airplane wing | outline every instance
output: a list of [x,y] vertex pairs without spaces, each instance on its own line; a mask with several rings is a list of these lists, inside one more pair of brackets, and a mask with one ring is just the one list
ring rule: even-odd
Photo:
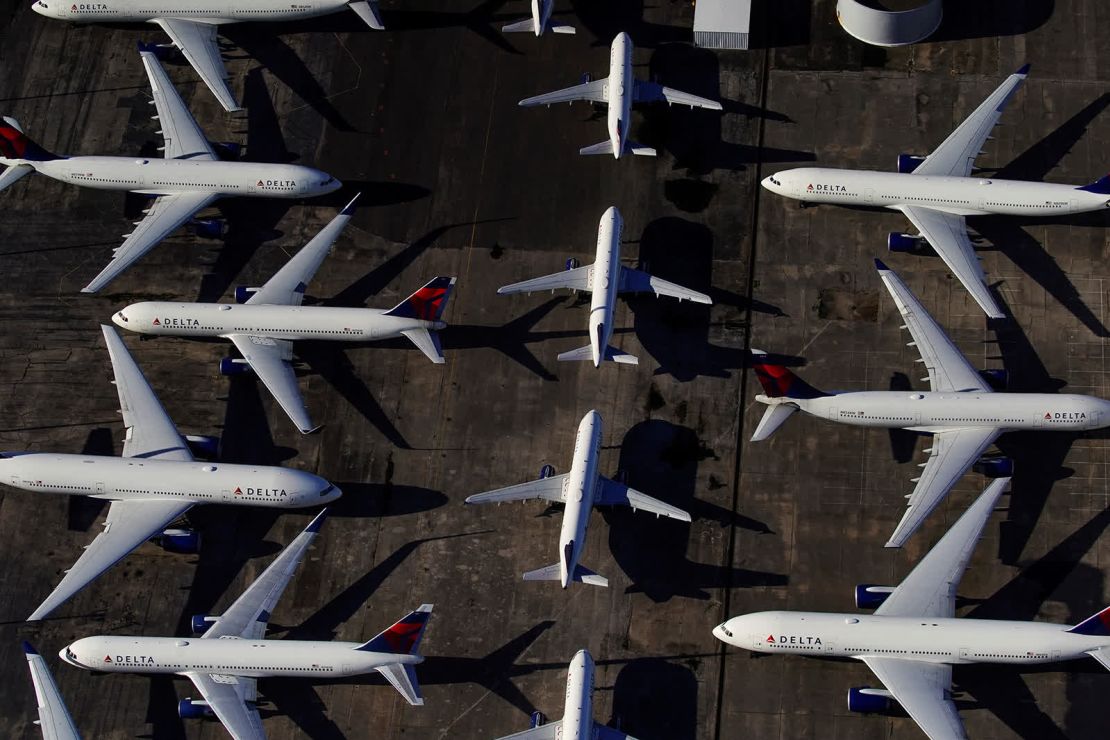
[[255,679],[223,674],[213,674],[191,671],[182,674],[190,679],[230,735],[236,740],[265,740],[266,737],[257,708],[247,705],[247,697],[252,696],[255,689]]
[[256,305],[263,304],[297,306],[301,305],[307,285],[339,236],[352,217],[355,203],[360,195],[356,195],[322,230],[257,291],[245,303]]
[[564,498],[564,488],[567,478],[567,474],[553,476],[470,496],[465,499],[466,504],[498,503],[536,499],[543,499],[553,502],[562,502]]
[[955,483],[979,458],[1001,432],[999,428],[968,428],[939,432],[933,435],[931,453],[914,490],[908,497],[908,507],[885,547],[901,547],[949,492]]
[[556,740],[561,736],[562,720],[558,720],[506,736],[497,739],[500,740]]
[[126,499],[114,501],[110,504],[103,531],[87,546],[76,562],[66,573],[57,587],[26,620],[33,621],[42,619],[93,581],[136,548],[152,537],[161,533],[166,526],[190,509],[194,502],[177,499]]
[[182,53],[209,89],[227,112],[242,111],[228,85],[229,78],[219,50],[216,25],[181,19],[160,18],[153,21],[163,28],[174,44]]
[[667,296],[676,298],[680,300],[687,300],[710,305],[713,301],[705,294],[691,290],[677,284],[661,279],[639,270],[621,266],[619,292],[652,293],[658,296]]
[[636,80],[634,90],[634,102],[665,102],[669,105],[676,104],[714,110],[723,110],[720,102],[667,87],[651,82]]
[[111,362],[125,429],[123,457],[152,458],[182,461],[190,461],[194,459],[187,444],[162,406],[117,332],[112,326],[101,325]]
[[952,669],[950,665],[929,663],[881,657],[866,657],[861,659],[872,671],[896,700],[931,740],[966,740],[966,734],[950,694]]
[[876,610],[875,615],[899,617],[928,617],[951,618],[955,615],[955,604],[957,588],[971,556],[1000,497],[1008,489],[1010,478],[999,478],[992,481],[979,497]]
[[586,101],[602,103],[608,103],[607,81],[608,77],[556,91],[528,98],[520,101],[519,105],[523,107],[529,107],[541,105],[550,105],[558,103],[568,103],[576,101]]
[[44,740],[80,740],[80,736],[59,691],[56,683],[43,658],[26,640],[23,647],[29,666],[38,705],[39,718],[36,722],[40,727]]
[[140,54],[152,88],[153,100],[165,142],[164,157],[170,159],[216,160],[217,156],[192,115],[186,107],[176,89],[172,84],[154,53],[149,51],[141,51]]
[[310,523],[279,555],[266,569],[220,617],[214,621],[201,639],[233,638],[258,639],[263,637],[271,613],[326,518],[327,509],[323,509]]
[[196,213],[217,199],[219,195],[197,191],[185,191],[158,197],[141,221],[137,223],[135,230],[125,236],[124,242],[114,250],[112,261],[80,292],[95,293],[117,277],[147,252],[189,220]]
[[588,265],[500,287],[496,293],[503,295],[521,293],[528,293],[549,290],[563,289],[588,291],[592,289],[592,275],[593,265]]
[[230,334],[225,337],[232,341],[255,373],[271,393],[288,416],[303,434],[310,434],[320,429],[322,425],[314,425],[303,400],[291,362],[292,356],[292,344],[290,340],[276,339],[265,336],[241,334]]
[[642,510],[653,513],[657,516],[665,516],[687,522],[692,521],[689,513],[631,488],[624,484],[599,475],[599,483],[595,497],[595,505],[624,505],[629,506],[636,510]]
[[1027,77],[1029,65],[1025,65],[1015,73],[1011,75],[913,171],[913,175],[956,176],[970,176],[975,160],[1001,115],[1005,106]]
[[904,205],[893,207],[908,218],[986,314],[991,318],[1001,318],[1005,316],[987,287],[985,273],[968,236],[964,217],[945,213],[925,207]]
[[897,274],[880,261],[875,260],[880,276],[902,316],[929,374],[930,389],[935,392],[972,391],[988,393],[992,391],[985,379],[967,360],[933,318],[923,307]]

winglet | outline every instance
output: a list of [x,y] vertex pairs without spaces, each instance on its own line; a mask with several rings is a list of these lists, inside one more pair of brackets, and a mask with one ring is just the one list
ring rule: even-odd
[[874,262],[876,269],[880,271],[888,271],[891,269],[883,263],[880,259],[876,258]]
[[1015,74],[1025,76],[1027,76],[1030,70],[1031,64],[1027,63],[1016,71]]
[[35,648],[27,641],[22,641],[22,647],[26,655],[37,655],[39,654]]
[[352,215],[354,211],[354,207],[361,195],[361,192],[355,195],[352,199],[341,211],[339,215],[344,215],[348,216]]
[[316,516],[304,530],[307,533],[317,533],[327,517],[328,511],[327,506],[316,515]]

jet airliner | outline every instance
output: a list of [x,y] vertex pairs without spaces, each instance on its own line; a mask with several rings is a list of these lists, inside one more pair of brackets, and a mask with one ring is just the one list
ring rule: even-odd
[[631,109],[633,103],[664,101],[670,105],[677,104],[714,110],[723,110],[719,102],[648,82],[635,79],[632,73],[632,40],[622,31],[614,39],[611,45],[609,78],[589,81],[569,88],[524,99],[518,104],[523,107],[569,103],[581,100],[608,105],[607,124],[609,137],[606,141],[582,148],[579,154],[586,155],[611,154],[616,160],[629,151],[636,155],[656,156],[656,150],[629,140]]
[[0,175],[0,191],[33,171],[70,184],[98,189],[129,192],[156,197],[142,218],[114,252],[111,262],[81,292],[97,292],[170,234],[191,219],[196,213],[222,197],[304,198],[322,195],[339,189],[342,183],[324,172],[300,165],[221,161],[184,104],[153,53],[144,50],[140,53],[153,90],[153,100],[164,138],[164,158],[105,156],[61,156],[50,153],[27,137],[18,121],[5,116],[0,124],[0,163],[8,168]]
[[602,418],[596,410],[591,410],[581,420],[576,436],[570,472],[556,476],[551,466],[544,466],[537,480],[471,496],[464,500],[466,504],[500,503],[536,499],[565,504],[559,539],[560,560],[554,564],[524,573],[522,579],[532,581],[559,581],[565,590],[572,581],[593,585],[608,586],[608,580],[581,565],[578,561],[585,544],[590,515],[594,505],[622,505],[687,522],[691,520],[689,513],[628,487],[623,483],[606,478],[598,473],[600,449],[603,431]]
[[907,510],[885,546],[901,547],[965,472],[980,459],[989,446],[1003,433],[1021,430],[1080,432],[1110,426],[1110,402],[1086,395],[994,392],[986,379],[967,360],[894,272],[876,259],[879,274],[897,306],[928,371],[930,391],[878,391],[826,393],[813,388],[785,367],[765,362],[757,349],[754,368],[765,393],[755,398],[768,406],[751,439],[756,442],[767,438],[798,409],[815,416],[855,426],[904,429],[933,435],[929,458],[908,501]]
[[952,697],[952,665],[979,663],[1030,665],[1091,657],[1110,670],[1110,606],[1074,626],[1037,622],[955,618],[957,588],[976,544],[998,500],[1009,484],[1008,477],[994,480],[983,493],[896,588],[861,584],[856,587],[856,603],[861,608],[877,608],[873,615],[782,611],[761,612],[734,617],[717,626],[712,633],[727,644],[762,653],[848,658],[863,661],[886,688],[859,687],[848,690],[848,709],[855,712],[887,711],[892,700],[898,703],[932,740],[960,740],[967,738]]
[[922,240],[928,243],[991,319],[1005,316],[986,285],[984,272],[967,233],[966,216],[1005,215],[1036,217],[1073,214],[1110,208],[1110,175],[1084,186],[1006,180],[973,176],[974,162],[1006,106],[1026,78],[1029,68],[1027,64],[1002,83],[935,151],[926,157],[899,154],[896,173],[825,168],[800,168],[777,172],[761,181],[764,189],[806,203],[885,208],[902,212],[920,234],[890,233],[887,246],[892,252],[913,250]]
[[221,25],[239,22],[280,21],[295,21],[339,12],[349,7],[369,26],[377,31],[384,28],[379,14],[376,0],[313,0],[309,2],[292,2],[277,0],[236,0],[233,4],[222,0],[176,0],[172,3],[153,3],[146,0],[110,0],[93,3],[75,3],[65,0],[37,0],[31,7],[40,15],[72,22],[151,23],[160,26],[170,38],[172,45],[178,48],[225,110],[231,112],[241,110],[228,84],[228,76],[221,57],[217,35]]
[[[33,493],[79,495],[111,501],[102,531],[86,548],[55,589],[29,617],[27,621],[41,620],[149,538],[158,538],[167,550],[195,552],[198,546],[198,534],[181,528],[165,529],[194,505],[216,503],[286,509],[315,506],[337,499],[342,491],[319,476],[300,470],[269,466],[197,462],[189,444],[178,432],[118,335],[110,326],[101,327],[111,360],[125,429],[122,458],[74,454],[17,452],[0,452],[0,482]],[[197,438],[194,443],[202,446],[206,440]]]
[[426,603],[367,642],[361,643],[265,639],[270,615],[327,516],[324,509],[222,615],[215,617],[196,614],[191,621],[197,638],[101,635],[77,640],[59,652],[61,659],[73,666],[100,673],[139,673],[153,675],[179,675],[190,679],[203,698],[180,700],[177,712],[183,718],[197,718],[214,714],[236,740],[264,740],[265,734],[256,704],[258,698],[257,679],[272,677],[327,679],[354,676],[377,671],[412,705],[424,704],[414,668],[424,658],[417,652],[433,608]]
[[561,361],[576,361],[591,360],[596,368],[604,361],[638,365],[638,358],[609,345],[613,330],[617,293],[648,293],[706,304],[713,302],[708,296],[620,264],[620,252],[623,220],[617,208],[611,206],[603,214],[599,223],[595,262],[586,266],[573,266],[573,261],[568,261],[568,270],[504,286],[498,289],[499,294],[531,293],[537,291],[563,289],[592,292],[589,320],[590,345],[559,354],[557,359]]
[[455,281],[454,277],[437,277],[390,310],[301,305],[306,287],[353,214],[356,197],[295,256],[260,288],[237,286],[236,297],[243,304],[148,302],[132,304],[111,317],[116,326],[149,336],[175,336],[191,338],[222,338],[231,341],[242,355],[242,360],[226,358],[220,363],[220,371],[227,376],[248,370],[255,372],[301,432],[308,435],[321,427],[313,423],[300,394],[292,362],[294,340],[317,340],[361,342],[407,337],[434,363],[444,363],[437,332],[447,325],[441,320]]
[[559,34],[576,34],[576,29],[572,26],[551,20],[551,15],[554,8],[554,0],[531,0],[532,12],[532,17],[503,26],[502,32],[509,33],[531,32],[538,37],[549,31]]

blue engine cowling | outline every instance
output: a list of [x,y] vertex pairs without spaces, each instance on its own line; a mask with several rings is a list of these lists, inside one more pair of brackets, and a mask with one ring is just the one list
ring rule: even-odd
[[243,149],[243,144],[236,142],[210,142],[218,158],[222,161],[238,161],[241,157]]
[[1003,456],[994,456],[990,457],[982,457],[973,466],[973,470],[978,473],[987,477],[993,478],[1012,477],[1014,470],[1014,464],[1011,458]]
[[898,155],[897,162],[897,172],[904,174],[908,174],[915,171],[925,159],[925,157],[902,153]]
[[862,609],[877,609],[889,596],[894,591],[894,587],[874,584],[858,584],[855,588],[854,598],[856,607]]
[[191,229],[196,236],[204,238],[214,239],[218,239],[222,238],[225,232],[225,225],[223,221],[219,219],[193,219],[190,223]]
[[217,619],[206,614],[197,614],[191,616],[191,628],[193,633],[197,635],[201,635],[205,633]]
[[889,232],[887,239],[887,247],[890,252],[910,252],[916,250],[919,246],[921,239],[922,238],[898,232]]
[[217,459],[219,455],[220,445],[221,441],[219,437],[204,435],[185,435],[185,440],[194,457],[212,460]]
[[530,728],[534,729],[546,724],[547,720],[546,716],[538,710],[531,713],[530,722]]
[[544,479],[549,478],[555,475],[555,469],[551,464],[546,464],[541,467],[539,474],[539,479]]
[[201,542],[200,533],[193,530],[181,528],[166,529],[157,539],[160,546],[167,551],[182,554],[194,554],[199,551]]
[[213,717],[214,713],[209,707],[206,702],[189,699],[185,699],[178,702],[178,714],[181,719],[199,719]]
[[580,266],[580,262],[578,259],[571,257],[566,260],[565,264],[565,268],[567,271],[576,269]]
[[244,360],[228,357],[220,359],[219,372],[225,376],[231,376],[244,374],[250,372],[250,365]]
[[259,288],[239,285],[235,289],[234,295],[237,303],[242,304],[246,303],[254,294],[258,292]]
[[999,369],[983,369],[979,371],[980,375],[987,381],[991,388],[997,391],[1005,391],[1008,387],[1009,374],[1007,370],[998,368]]
[[[856,713],[882,713],[890,711],[892,703],[887,691],[873,689],[866,687],[851,688],[848,692],[848,710]],[[864,693],[865,689],[869,693]]]

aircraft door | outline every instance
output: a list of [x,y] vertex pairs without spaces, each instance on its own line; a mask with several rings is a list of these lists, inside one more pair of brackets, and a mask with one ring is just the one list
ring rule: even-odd
[[961,647],[958,652],[960,660],[966,662],[970,660],[971,655],[971,651],[967,648]]
[[837,421],[839,417],[838,413],[839,411],[838,406],[834,405],[830,405],[827,409],[827,418],[831,421]]
[[1088,428],[1095,429],[1099,428],[1100,424],[1100,411],[1096,410],[1092,410],[1088,416],[1089,420],[1088,424]]
[[866,188],[863,192],[866,203],[875,203],[875,193],[874,189],[870,188]]
[[95,486],[97,494],[105,494],[105,486],[104,482],[96,482]]

